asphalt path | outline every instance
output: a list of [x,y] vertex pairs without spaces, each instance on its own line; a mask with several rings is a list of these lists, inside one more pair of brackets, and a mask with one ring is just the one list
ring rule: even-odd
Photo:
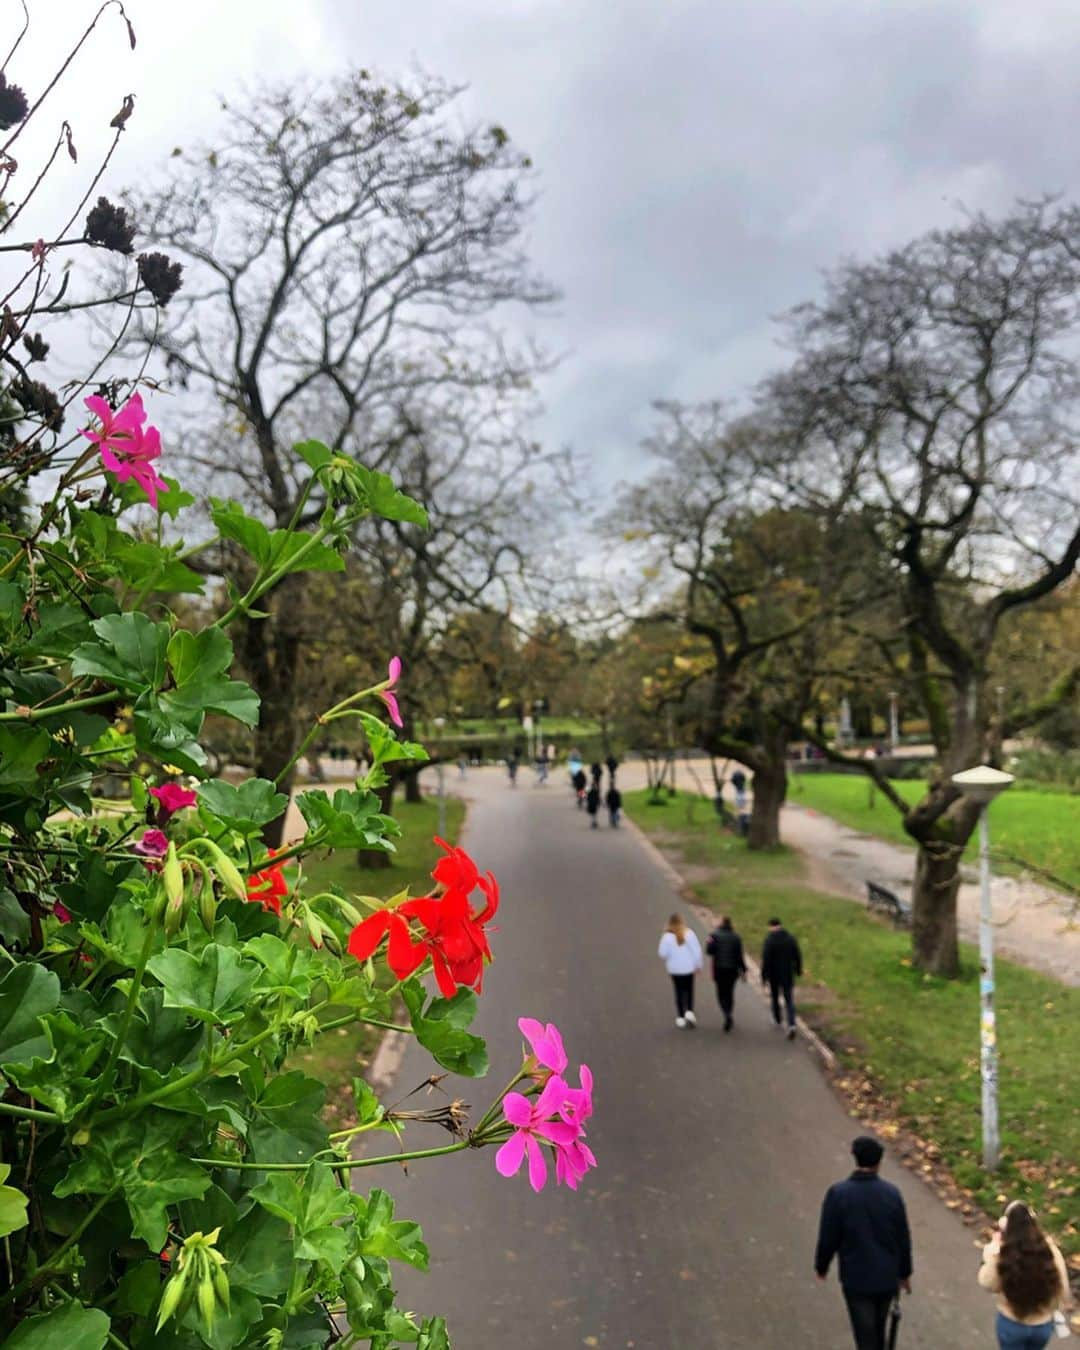
[[[563,1031],[572,1065],[587,1061],[596,1077],[595,1110],[588,1136],[599,1163],[576,1194],[552,1185],[536,1196],[522,1173],[508,1181],[495,1173],[493,1149],[413,1162],[406,1177],[388,1178],[400,1216],[420,1220],[433,1255],[427,1275],[400,1269],[401,1306],[447,1315],[456,1350],[546,1350],[554,1346],[633,1347],[666,1350],[712,1347],[835,1350],[851,1341],[835,1274],[821,1287],[810,1269],[820,1202],[827,1184],[850,1171],[849,1142],[860,1129],[833,1094],[804,1043],[777,1035],[757,990],[739,986],[735,1032],[724,1036],[710,979],[698,979],[699,1030],[676,1029],[669,980],[655,954],[659,933],[676,902],[670,882],[630,829],[591,829],[560,783],[510,790],[496,771],[480,771],[462,786],[472,802],[462,843],[501,881],[503,901],[476,1028],[487,1040],[493,1064],[488,1080],[447,1080],[445,1088],[473,1103],[477,1117],[520,1062],[519,1015],[554,1021]],[[975,1286],[978,1257],[972,1234],[915,1176],[887,1159],[883,1173],[905,1193],[915,1240],[914,1295],[905,1301],[902,1347],[970,1347],[992,1344],[992,1301]],[[391,1098],[422,1082],[433,1069],[429,1057],[410,1044],[395,1077]],[[447,1141],[423,1126],[409,1137],[416,1148]]]

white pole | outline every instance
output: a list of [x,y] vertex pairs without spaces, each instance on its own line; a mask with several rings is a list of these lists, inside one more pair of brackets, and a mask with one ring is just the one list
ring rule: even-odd
[[980,955],[980,1039],[981,1055],[983,1161],[986,1171],[997,1170],[999,1156],[998,1089],[998,1061],[995,1004],[995,986],[988,817],[988,803],[981,807],[979,819],[981,894],[979,941]]
[[891,750],[895,753],[897,749],[899,741],[898,716],[898,697],[897,692],[889,692],[890,710],[890,740]]
[[436,768],[438,783],[438,831],[440,838],[446,839],[446,808],[444,767],[440,759],[436,764]]

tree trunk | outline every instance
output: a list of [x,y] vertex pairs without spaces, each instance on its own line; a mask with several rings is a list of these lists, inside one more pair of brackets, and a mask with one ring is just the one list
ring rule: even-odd
[[420,771],[417,767],[402,774],[404,786],[404,799],[407,804],[419,804],[423,799],[420,784]]
[[779,758],[772,754],[762,759],[754,770],[752,805],[748,837],[748,847],[752,850],[776,848],[780,845],[780,809],[786,797],[787,783],[786,758],[782,751]]
[[929,973],[950,978],[955,977],[959,969],[956,902],[959,883],[960,850],[954,845],[931,840],[919,844],[912,896],[913,917],[912,926],[913,962],[916,968]]

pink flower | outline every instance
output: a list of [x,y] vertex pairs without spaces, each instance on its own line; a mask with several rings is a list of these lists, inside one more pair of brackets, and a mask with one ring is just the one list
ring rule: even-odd
[[402,670],[402,662],[398,656],[394,656],[389,662],[388,671],[388,681],[385,688],[377,691],[377,696],[385,703],[391,722],[399,728],[403,728],[403,724],[397,699],[394,691]]
[[168,851],[169,842],[165,834],[158,828],[146,830],[142,837],[132,845],[132,850],[145,859],[157,861],[165,857]]
[[164,824],[172,815],[181,810],[194,805],[197,799],[195,793],[174,783],[167,783],[162,786],[151,788],[150,793],[158,802],[157,816],[159,823]]
[[597,1165],[595,1156],[580,1137],[569,1145],[558,1148],[556,1154],[556,1184],[564,1184],[570,1189],[576,1191],[578,1184],[588,1171]]
[[62,925],[70,922],[72,917],[70,912],[62,902],[56,901],[53,906],[53,915]]
[[143,427],[147,417],[140,394],[136,393],[116,412],[103,397],[92,395],[84,400],[86,406],[102,423],[96,431],[85,427],[81,433],[99,448],[104,467],[121,482],[131,479],[144,491],[152,506],[156,508],[158,492],[169,487],[153,467],[152,461],[160,455],[160,434],[156,427]]
[[[559,1113],[564,1103],[567,1086],[561,1078],[553,1076],[533,1103],[520,1093],[508,1092],[504,1098],[503,1109],[506,1120],[515,1131],[497,1152],[495,1161],[498,1172],[506,1178],[516,1175],[527,1153],[530,1186],[537,1192],[543,1189],[547,1179],[547,1167],[542,1147],[543,1142],[556,1148],[556,1181],[560,1180],[558,1155],[576,1143],[580,1133],[578,1125],[559,1119]],[[576,1158],[568,1161],[562,1167],[563,1174],[574,1178],[573,1187],[577,1184],[579,1165]]]
[[31,254],[32,258],[35,263],[42,261],[45,255],[46,249],[45,239],[39,238],[34,244],[31,249]]
[[519,1029],[531,1048],[532,1054],[539,1064],[557,1074],[562,1074],[567,1067],[568,1061],[560,1032],[554,1024],[549,1023],[545,1025],[535,1019],[522,1017],[518,1022]]
[[581,1085],[579,1089],[568,1088],[561,1110],[564,1119],[583,1127],[593,1113],[592,1092],[594,1079],[587,1065],[581,1064],[579,1071],[579,1080]]

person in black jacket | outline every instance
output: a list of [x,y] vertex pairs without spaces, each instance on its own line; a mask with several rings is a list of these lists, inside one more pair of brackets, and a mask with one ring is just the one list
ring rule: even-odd
[[794,998],[794,982],[802,973],[802,958],[798,942],[782,925],[778,918],[771,918],[768,923],[769,931],[764,942],[761,963],[762,983],[769,985],[774,1023],[779,1027],[783,1025],[780,1008],[780,996],[783,996],[786,1012],[788,1040],[794,1039],[796,1032],[796,1012]]
[[909,1293],[912,1270],[911,1238],[903,1199],[897,1187],[879,1178],[878,1171],[884,1150],[878,1140],[862,1135],[851,1144],[857,1168],[847,1180],[831,1185],[823,1201],[814,1264],[818,1280],[824,1283],[833,1257],[838,1255],[840,1281],[848,1309],[857,1350],[884,1350],[889,1309],[900,1287]]
[[710,935],[707,941],[707,953],[712,959],[713,977],[716,985],[718,1001],[724,1016],[724,1032],[730,1032],[733,1026],[734,986],[741,975],[745,980],[747,972],[741,937],[734,931],[731,917],[723,916],[719,925]]

